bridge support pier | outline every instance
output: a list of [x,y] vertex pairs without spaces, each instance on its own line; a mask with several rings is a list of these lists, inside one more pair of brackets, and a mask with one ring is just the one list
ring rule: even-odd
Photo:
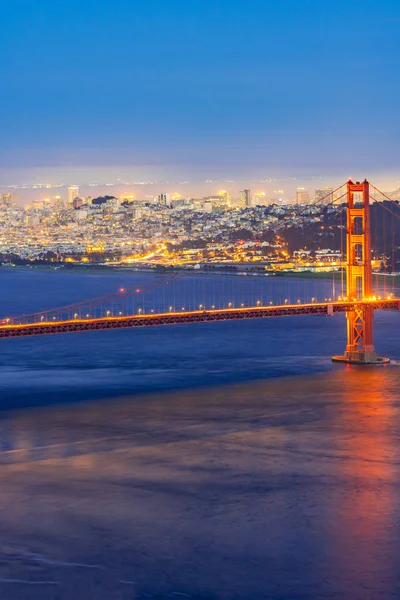
[[346,312],[347,324],[347,333],[348,341],[344,355],[331,357],[334,362],[343,362],[348,364],[363,365],[379,365],[386,364],[391,361],[387,358],[378,357],[374,346],[372,337],[373,329],[373,307],[366,305],[355,305],[354,310]]
[[361,365],[378,365],[390,363],[389,359],[378,357],[373,344],[373,306],[367,303],[373,299],[372,282],[371,246],[370,208],[369,187],[368,181],[354,183],[350,180],[347,184],[347,252],[346,285],[347,299],[355,302],[353,308],[346,313],[347,323],[347,346],[343,356],[333,356],[332,361]]

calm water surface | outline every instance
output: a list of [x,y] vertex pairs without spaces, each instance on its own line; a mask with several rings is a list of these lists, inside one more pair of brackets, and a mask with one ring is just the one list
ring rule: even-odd
[[[376,343],[380,354],[394,358],[392,365],[380,368],[350,368],[331,364],[330,355],[344,351],[345,318],[306,317],[78,334],[1,342],[0,509],[0,599],[138,598],[255,599],[289,600],[306,599],[381,600],[400,597],[399,530],[400,504],[400,383],[398,329],[400,314],[376,314]],[[111,291],[126,283],[127,274],[1,271],[0,313],[18,314],[33,306],[39,310]],[[129,274],[134,283],[144,275]]]

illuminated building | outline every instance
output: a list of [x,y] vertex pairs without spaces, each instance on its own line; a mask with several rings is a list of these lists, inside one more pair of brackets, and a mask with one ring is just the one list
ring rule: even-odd
[[218,193],[218,196],[226,206],[231,206],[231,195],[228,191],[224,190],[220,190]]
[[316,189],[315,192],[315,202],[320,202],[323,200],[324,205],[325,204],[329,204],[333,203],[333,188],[325,187],[327,188],[320,189]]
[[104,245],[100,244],[96,245],[88,245],[86,248],[86,254],[100,253],[104,253]]
[[259,206],[266,205],[266,196],[265,192],[255,192],[253,196],[253,206]]
[[297,188],[296,195],[296,204],[299,205],[306,205],[310,203],[310,199],[309,192],[304,189],[306,188]]
[[14,194],[9,193],[5,193],[1,195],[1,203],[3,207],[8,208],[14,207],[16,203],[15,202],[15,198]]
[[68,205],[72,205],[74,199],[79,196],[79,187],[77,186],[72,186],[68,187]]
[[167,206],[170,205],[171,199],[170,194],[168,193],[162,193],[158,195],[158,204],[163,206]]

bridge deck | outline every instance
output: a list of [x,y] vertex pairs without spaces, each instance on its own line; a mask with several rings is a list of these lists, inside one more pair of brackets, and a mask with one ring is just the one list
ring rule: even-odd
[[76,332],[165,325],[247,319],[289,316],[310,315],[326,315],[351,311],[357,306],[371,305],[378,310],[400,310],[400,299],[385,299],[381,300],[359,301],[344,301],[329,303],[318,303],[295,305],[261,306],[254,307],[174,312],[125,316],[66,320],[61,321],[12,324],[12,319],[8,324],[0,325],[0,338],[7,338]]

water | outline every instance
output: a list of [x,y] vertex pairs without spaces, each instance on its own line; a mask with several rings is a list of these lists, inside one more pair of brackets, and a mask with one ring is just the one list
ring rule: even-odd
[[[332,318],[318,316],[175,326],[170,327],[72,334],[0,341],[0,380],[1,408],[14,408],[59,402],[180,388],[219,384],[332,370],[331,356],[343,352],[345,345],[345,315],[338,315]],[[0,315],[9,316],[47,309],[114,292],[122,287],[149,285],[158,279],[152,274],[129,272],[87,272],[83,273],[56,271],[1,270],[0,275]],[[232,301],[256,304],[258,298],[263,302],[283,303],[285,299],[313,297],[323,299],[332,293],[332,282],[314,281],[308,282],[282,278],[200,276],[157,290],[157,298],[152,291],[141,304],[142,308],[186,305],[226,305]],[[396,358],[400,353],[396,337],[397,314],[379,312],[376,316],[377,347],[381,354]],[[341,292],[336,283],[337,295]]]
[[[0,597],[5,599],[108,598],[172,598],[259,600],[266,599],[383,600],[400,597],[400,572],[398,564],[400,505],[400,376],[397,328],[400,315],[388,312],[376,314],[376,344],[380,354],[395,359],[388,367],[357,368],[331,364],[331,355],[344,351],[346,322],[343,316],[285,318],[76,334],[1,341],[0,512]],[[33,306],[39,310],[112,291],[118,287],[153,278],[151,274],[7,271],[1,270],[0,313],[18,314]],[[298,282],[267,282],[265,286],[290,286],[299,292]],[[312,292],[324,294],[324,283],[316,281]],[[204,279],[211,302],[213,280]]]

